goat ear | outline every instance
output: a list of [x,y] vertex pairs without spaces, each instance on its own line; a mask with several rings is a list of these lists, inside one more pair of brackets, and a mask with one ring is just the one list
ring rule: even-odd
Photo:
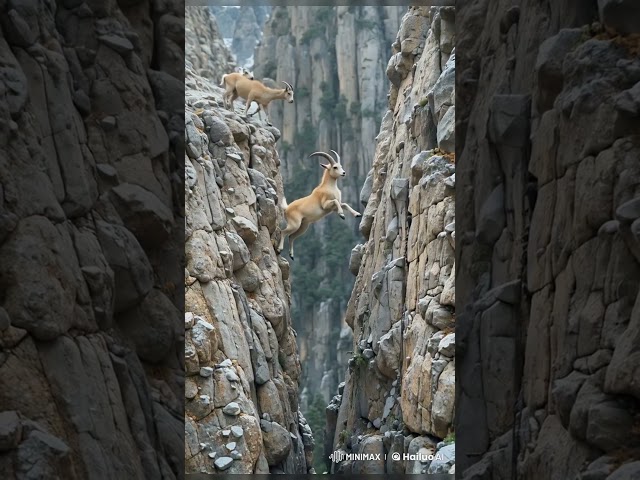
[[326,169],[329,169],[330,167],[330,165],[326,164],[320,164],[320,166]]

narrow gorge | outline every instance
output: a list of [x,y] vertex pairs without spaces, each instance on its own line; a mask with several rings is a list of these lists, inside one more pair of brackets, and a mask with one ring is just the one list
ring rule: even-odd
[[[254,53],[256,79],[288,81],[295,87],[295,104],[273,102],[270,108],[271,128],[256,116],[246,119],[222,107],[221,75],[233,70],[235,61],[216,28],[214,11],[201,6],[188,8],[186,30],[186,273],[185,359],[186,365],[186,472],[267,473],[315,473],[454,472],[455,313],[454,309],[455,183],[454,129],[455,65],[455,11],[448,7],[351,7],[271,8]],[[347,176],[341,185],[343,200],[363,212],[362,222],[330,216],[312,227],[297,243],[296,262],[275,253],[284,216],[279,204],[284,194],[288,201],[308,194],[322,176],[317,160],[307,158],[312,151],[339,150]],[[327,456],[335,451],[346,453],[384,453],[439,454],[434,461],[341,462],[332,466]]]

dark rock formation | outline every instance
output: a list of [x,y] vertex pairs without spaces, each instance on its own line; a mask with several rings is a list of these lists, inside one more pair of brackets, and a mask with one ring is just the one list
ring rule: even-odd
[[632,478],[640,472],[637,461],[640,444],[635,422],[639,409],[637,354],[640,244],[637,236],[640,165],[638,90],[640,67],[638,38],[626,34],[638,31],[637,1],[595,1],[583,2],[521,2],[518,8],[507,2],[472,1],[458,10],[458,129],[458,208],[466,214],[458,215],[457,280],[458,399],[456,404],[458,440],[458,469],[468,479],[523,478]]
[[184,471],[182,418],[183,360],[181,265],[183,256],[182,104],[172,100],[183,96],[183,6],[169,2],[7,2],[1,3],[0,90],[0,298],[0,468],[3,478],[179,478]]

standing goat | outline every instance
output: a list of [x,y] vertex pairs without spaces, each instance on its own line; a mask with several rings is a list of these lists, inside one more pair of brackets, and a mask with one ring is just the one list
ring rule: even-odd
[[241,68],[241,71],[223,75],[220,86],[225,86],[225,92],[223,96],[223,100],[225,108],[229,109],[229,106],[227,104],[227,97],[231,96],[235,90],[236,84],[240,79],[245,78],[249,80],[254,80],[254,76],[253,73],[244,68]]
[[349,211],[354,217],[361,217],[360,213],[341,200],[341,192],[337,185],[337,180],[347,175],[340,162],[340,157],[337,152],[331,150],[336,157],[337,161],[325,152],[314,152],[310,157],[318,155],[328,159],[330,164],[320,164],[325,170],[320,185],[314,189],[310,195],[296,200],[288,206],[283,198],[287,226],[282,232],[278,250],[278,254],[283,250],[285,237],[289,235],[289,253],[292,260],[294,259],[293,243],[295,239],[305,233],[311,223],[314,223],[336,210],[341,218],[345,219],[343,207]]
[[288,82],[283,82],[287,87],[283,89],[275,89],[266,86],[258,80],[251,80],[242,77],[235,83],[235,89],[230,92],[225,93],[225,105],[228,99],[233,109],[233,103],[239,96],[246,99],[246,103],[244,115],[246,117],[252,102],[255,101],[258,105],[258,109],[250,115],[252,116],[259,112],[262,106],[267,118],[267,123],[271,126],[268,114],[268,106],[271,101],[278,99],[285,99],[290,103],[294,103],[294,95],[293,88]]

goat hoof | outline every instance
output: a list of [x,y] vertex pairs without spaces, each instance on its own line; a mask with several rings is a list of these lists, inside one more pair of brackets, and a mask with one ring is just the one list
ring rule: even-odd
[[340,217],[344,220],[345,219],[345,215],[343,214],[339,214]]
[[357,218],[362,216],[362,214],[358,213],[354,216]]
[[291,261],[294,261],[294,255],[292,254],[290,254],[290,257]]

